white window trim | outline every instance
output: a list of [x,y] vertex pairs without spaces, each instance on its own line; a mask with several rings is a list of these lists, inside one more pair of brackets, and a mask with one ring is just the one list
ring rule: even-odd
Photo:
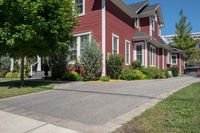
[[152,29],[152,17],[150,15],[149,20],[149,34],[151,37],[153,33],[151,32],[153,32]]
[[[126,40],[125,41],[125,65],[130,65],[130,61],[131,63],[130,59],[131,55],[130,57],[130,41]],[[128,42],[129,52],[129,58],[128,63],[126,62],[127,54],[127,47],[126,46]]]
[[117,54],[119,54],[119,36],[115,35],[117,34],[112,34],[112,53],[113,55],[114,45],[114,37],[118,38],[117,43]]
[[134,23],[135,28],[139,29],[140,27],[140,19],[139,18],[135,18]]
[[134,46],[134,57],[133,57],[135,62],[136,60],[137,62],[137,53],[136,46],[137,46],[141,45],[142,47],[142,62],[141,62],[144,67],[145,63],[145,59],[144,61],[145,54],[144,56],[145,53],[144,48],[144,43],[142,42],[138,42],[140,43],[135,43]]
[[[92,32],[83,32],[85,33],[81,33],[75,34],[72,36],[77,37],[76,43],[77,45],[77,60],[79,61],[80,60],[81,50],[81,45],[80,47],[81,43],[80,45],[81,42],[80,37],[84,35],[89,35],[89,42],[91,42],[91,36]],[[69,61],[69,64],[75,64],[75,61]]]
[[177,65],[178,63],[178,58],[177,54],[173,54],[172,57],[175,56],[176,58],[176,63],[173,63],[173,57],[172,60],[172,65]]
[[152,18],[152,30],[155,31],[155,17],[154,16],[150,17]]
[[[157,63],[157,56],[156,51],[156,47],[155,47],[152,45],[150,45],[150,66],[155,67]],[[151,49],[154,49],[155,51],[155,53],[152,53]],[[152,63],[154,64],[151,64],[151,53],[152,55],[153,59],[152,57]],[[155,65],[154,63],[155,61]]]
[[[83,0],[83,12],[77,15],[80,17],[80,16],[84,16],[85,14],[85,7],[86,3],[85,5],[85,0]],[[74,2],[76,5],[75,0],[74,1]]]

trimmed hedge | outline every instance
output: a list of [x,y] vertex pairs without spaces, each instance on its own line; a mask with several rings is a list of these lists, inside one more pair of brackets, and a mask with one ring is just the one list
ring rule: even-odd
[[83,81],[84,79],[81,75],[76,72],[71,71],[73,72],[68,72],[64,73],[61,79],[63,80],[72,81]]
[[104,76],[100,78],[101,81],[106,82],[110,81],[110,77],[106,76]]
[[147,67],[142,69],[143,74],[145,74],[148,80],[149,79],[155,79],[164,78],[165,73],[163,71],[156,67]]
[[127,69],[123,69],[121,75],[120,74],[120,79],[125,80],[142,80],[146,79],[146,77],[141,71],[136,69],[137,70]]

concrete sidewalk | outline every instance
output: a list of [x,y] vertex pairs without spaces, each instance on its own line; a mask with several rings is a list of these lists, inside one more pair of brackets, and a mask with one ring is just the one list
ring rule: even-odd
[[1,111],[0,112],[0,132],[3,133],[79,133],[68,129],[56,126],[48,123],[35,120],[21,116],[16,115],[9,113]]

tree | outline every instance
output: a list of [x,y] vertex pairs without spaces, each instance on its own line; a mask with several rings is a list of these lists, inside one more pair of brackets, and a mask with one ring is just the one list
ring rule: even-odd
[[65,53],[68,49],[71,43],[72,37],[71,33],[76,24],[76,14],[73,2],[73,0],[13,0],[0,0],[0,19],[1,17],[0,26],[0,38],[2,39],[2,43],[0,48],[0,53],[7,53],[10,57],[21,58],[21,85],[24,86],[24,58],[28,56],[32,57],[38,55],[45,56],[52,55],[55,53],[60,52]]
[[187,59],[191,58],[190,57],[193,53],[193,49],[194,49],[197,42],[194,40],[193,39],[191,36],[192,27],[190,23],[187,22],[187,17],[183,15],[183,10],[181,10],[179,14],[180,18],[180,19],[176,25],[176,36],[172,39],[174,39],[175,44],[174,48],[175,47],[184,51],[185,51],[186,55],[187,55]]
[[84,70],[85,71],[84,76],[85,80],[95,80],[99,78],[101,74],[102,68],[102,61],[101,63],[102,56],[100,47],[98,43],[93,39],[92,39],[90,43],[85,46],[83,51],[81,53],[81,58],[80,60]]

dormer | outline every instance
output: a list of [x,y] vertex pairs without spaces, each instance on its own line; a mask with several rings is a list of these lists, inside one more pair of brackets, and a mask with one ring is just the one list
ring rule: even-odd
[[[137,25],[137,21],[135,20],[139,20],[141,24],[141,30],[145,29],[145,31],[147,31],[146,28],[149,27],[148,34],[151,36],[160,36],[160,29],[164,24],[162,13],[160,8],[160,4],[154,4],[152,5],[147,2],[149,1],[144,1],[137,3],[129,5],[129,6],[132,10],[134,12],[138,15],[137,19],[136,17],[134,22],[136,27]],[[149,22],[146,22],[147,21]]]

